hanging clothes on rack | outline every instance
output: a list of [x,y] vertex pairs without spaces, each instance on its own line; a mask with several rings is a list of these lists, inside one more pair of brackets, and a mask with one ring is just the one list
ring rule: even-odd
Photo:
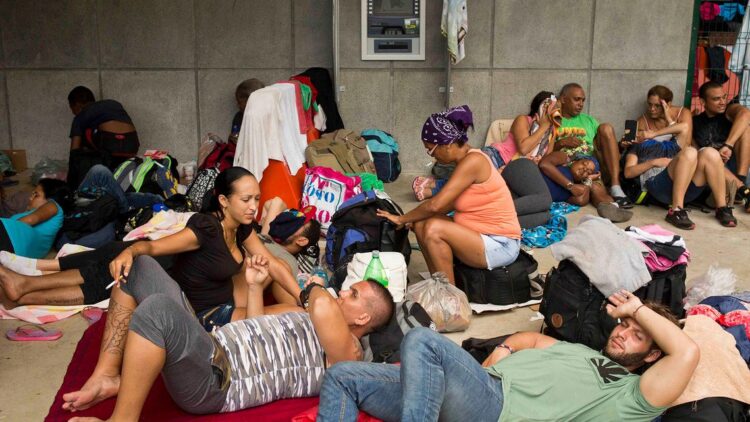
[[285,162],[291,174],[296,174],[305,162],[304,152],[307,145],[307,138],[301,129],[297,103],[297,92],[299,85],[284,82],[268,86],[252,93],[248,101],[243,118],[243,123],[238,138],[235,156],[234,165],[243,167],[251,171],[260,182],[270,159]]
[[750,41],[750,21],[749,19],[750,13],[746,13],[743,19],[741,29],[737,36],[736,40],[729,63],[729,70],[741,76],[741,85],[738,97],[739,103],[744,106],[750,106],[750,49],[747,48]]

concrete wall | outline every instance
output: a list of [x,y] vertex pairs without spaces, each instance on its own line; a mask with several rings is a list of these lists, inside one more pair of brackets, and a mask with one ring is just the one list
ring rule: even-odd
[[89,86],[99,98],[113,98],[123,103],[137,127],[143,148],[167,148],[183,161],[194,159],[202,134],[212,131],[226,138],[235,111],[234,88],[243,80],[254,76],[269,84],[312,66],[332,67],[331,3],[311,0],[0,0],[0,147],[26,148],[32,165],[44,156],[66,159],[69,146],[68,134],[72,117],[66,98],[70,89],[77,85]]
[[[331,1],[316,0],[129,0],[0,0],[0,147],[27,148],[31,164],[43,156],[66,158],[71,115],[65,102],[68,90],[79,83],[89,86],[100,96],[121,100],[134,119],[145,147],[169,148],[182,161],[194,158],[201,134],[212,130],[226,137],[234,110],[233,89],[239,81],[253,76],[270,83],[312,66],[332,67]],[[466,42],[467,58],[451,70],[451,105],[469,104],[474,112],[477,129],[471,136],[473,145],[482,143],[490,121],[525,113],[532,96],[540,90],[557,91],[562,84],[575,80],[587,89],[587,111],[622,132],[623,121],[640,113],[647,88],[657,82],[669,86],[676,94],[675,102],[682,102],[688,64],[692,0],[659,0],[658,11],[650,0],[468,0],[469,32]],[[427,0],[427,60],[416,62],[360,61],[360,0],[340,0],[340,110],[346,126],[356,129],[378,127],[390,132],[402,143],[402,163],[406,172],[421,172],[427,159],[418,141],[422,123],[429,114],[444,108],[447,56],[439,28],[442,0]]]

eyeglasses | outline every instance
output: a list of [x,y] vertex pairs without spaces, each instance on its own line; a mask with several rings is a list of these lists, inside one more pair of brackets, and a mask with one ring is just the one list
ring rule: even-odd
[[436,149],[436,148],[440,145],[436,144],[435,145],[433,148],[429,149],[425,147],[425,149],[427,153],[429,156],[433,156],[433,154]]

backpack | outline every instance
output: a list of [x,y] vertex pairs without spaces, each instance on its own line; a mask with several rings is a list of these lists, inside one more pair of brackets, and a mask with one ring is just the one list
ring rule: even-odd
[[518,258],[508,266],[499,267],[492,270],[473,268],[458,261],[455,266],[456,285],[466,293],[469,301],[473,303],[484,304],[506,305],[527,302],[532,299],[531,294],[530,275],[536,273],[538,266],[537,260],[521,249]]
[[199,169],[217,168],[220,172],[234,166],[234,159],[236,148],[236,144],[229,142],[217,143],[213,149],[201,164]]
[[383,191],[367,191],[353,197],[342,204],[333,216],[326,235],[326,263],[329,269],[334,273],[331,282],[335,288],[340,289],[347,275],[347,266],[357,252],[370,252],[377,250],[384,252],[400,252],[408,266],[411,250],[408,238],[409,231],[405,228],[398,229],[386,219],[376,215],[377,210],[381,209],[395,214],[402,215],[404,211]]
[[601,350],[605,345],[612,330],[616,325],[616,321],[607,314],[605,306],[607,301],[603,294],[594,286],[590,282],[588,278],[572,261],[564,260],[559,263],[558,268],[552,268],[547,276],[544,294],[540,307],[540,311],[544,316],[544,320],[546,327],[545,334],[564,341],[583,344],[595,350]]
[[177,170],[178,161],[170,155],[162,159],[158,159],[134,157],[123,162],[116,169],[113,175],[115,179],[125,192],[153,193],[161,196],[167,198],[177,193],[177,189],[179,184],[179,174]]
[[366,143],[364,139],[353,131],[345,129],[341,129],[324,135],[320,139],[310,142],[305,151],[305,157],[309,168],[318,166],[331,168],[341,173],[357,173],[366,172],[375,174],[376,170]]
[[397,143],[389,133],[376,129],[367,129],[362,131],[361,135],[367,142],[367,147],[371,152],[376,170],[378,179],[387,182],[392,182],[396,180],[401,172],[401,165],[398,157],[399,147]]
[[372,352],[372,362],[383,363],[395,363],[400,362],[400,346],[404,337],[408,331],[416,327],[428,327],[434,330],[434,324],[432,320],[425,310],[416,302],[406,300],[399,303],[394,303],[394,312],[388,324],[362,338],[363,349],[365,350],[365,355]]
[[649,301],[659,303],[668,306],[671,312],[679,319],[685,317],[685,310],[683,305],[686,294],[686,272],[687,264],[683,264],[672,267],[668,270],[659,272],[650,272],[652,280],[647,284],[632,293],[643,301]]
[[481,364],[485,361],[490,354],[512,334],[486,339],[474,338],[469,338],[462,341],[461,348],[465,350]]
[[193,181],[188,188],[185,195],[188,199],[191,206],[191,211],[200,212],[208,208],[213,193],[214,183],[220,172],[215,168],[205,169],[199,170]]
[[96,232],[109,223],[115,221],[119,213],[119,205],[117,201],[113,196],[103,193],[98,193],[96,197],[92,198],[79,198],[71,209],[64,214],[62,227],[59,232],[61,237],[64,234],[69,239],[74,241],[88,234]]

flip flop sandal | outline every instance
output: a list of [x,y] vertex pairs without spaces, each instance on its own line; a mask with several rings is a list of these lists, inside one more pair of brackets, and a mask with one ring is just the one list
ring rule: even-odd
[[27,324],[7,331],[5,336],[12,341],[53,341],[62,337],[62,333],[60,330],[52,328],[47,329],[42,326],[34,324]]
[[91,325],[92,325],[100,320],[104,312],[105,311],[100,308],[89,306],[84,308],[81,312],[82,317]]
[[427,185],[432,179],[431,177],[419,176],[414,179],[412,186],[416,199],[420,202],[424,200],[424,190]]

